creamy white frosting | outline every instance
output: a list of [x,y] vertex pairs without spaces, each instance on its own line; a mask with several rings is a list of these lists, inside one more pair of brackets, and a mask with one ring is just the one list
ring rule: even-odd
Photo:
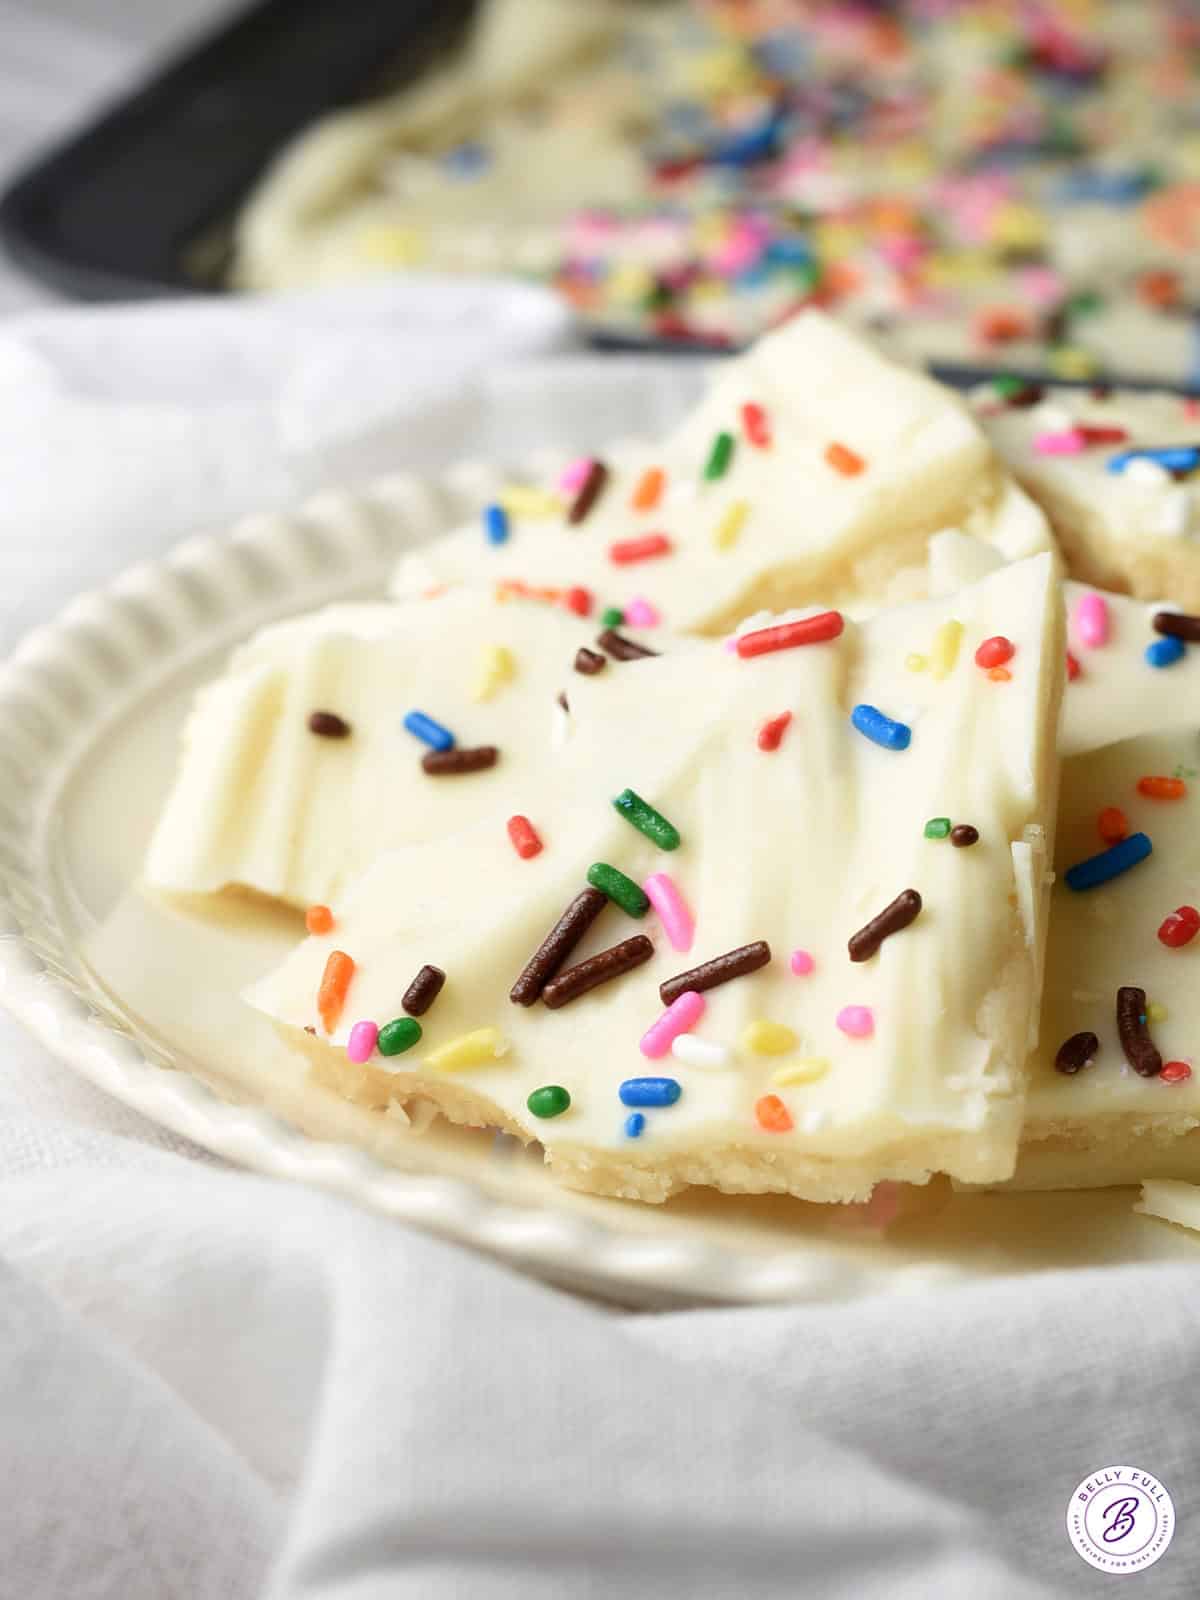
[[[574,652],[594,642],[596,627],[565,610],[529,602],[497,603],[486,591],[467,590],[402,605],[342,605],[267,628],[236,652],[225,675],[200,692],[185,732],[180,770],[150,846],[144,876],[157,889],[206,893],[237,885],[301,906],[333,899],[385,849],[445,835],[484,816],[520,811],[531,773],[547,758],[560,715],[556,694],[572,687]],[[501,752],[496,766],[463,778],[432,778],[420,766],[428,746],[404,729],[403,718],[418,709],[451,731],[460,746],[495,745]],[[333,712],[351,725],[346,739],[318,738],[308,727],[309,714],[318,709]]]
[[[1046,555],[1001,569],[957,595],[848,624],[839,639],[744,660],[715,642],[655,660],[631,662],[572,684],[570,737],[523,805],[547,844],[536,860],[516,858],[499,811],[449,841],[390,853],[336,903],[334,931],[308,940],[247,998],[291,1029],[313,1028],[318,1073],[367,1103],[431,1096],[456,1120],[484,1121],[540,1139],[564,1182],[656,1200],[693,1181],[734,1189],[782,1189],[819,1199],[861,1198],[879,1178],[922,1179],[935,1169],[973,1180],[1007,1177],[1014,1159],[1024,1094],[1024,1061],[1042,937],[1042,853],[1052,825],[1053,728],[1063,655],[1052,557]],[[511,1004],[508,987],[597,859],[641,881],[654,870],[670,873],[696,919],[693,949],[673,951],[653,913],[640,922],[609,905],[570,959],[577,960],[642,932],[654,941],[652,960],[557,1011]],[[709,992],[698,1036],[729,1049],[728,1068],[646,1060],[637,1041],[661,1013],[660,981],[757,938],[770,942],[772,963]],[[449,974],[416,1050],[356,1067],[343,1053],[354,1022],[397,1018],[408,981],[428,961]],[[846,939],[906,888],[924,897],[920,916],[863,964],[849,962]],[[673,1076],[684,1088],[677,1105],[648,1113],[642,1137],[627,1138],[618,1085],[641,1075]],[[616,813],[610,800],[628,786],[662,811],[683,835],[678,851],[660,851]],[[322,971],[335,948],[357,963],[345,1006],[326,1046],[316,1003]],[[451,1074],[436,1067],[440,1047],[484,1026],[500,1030],[504,1055]],[[850,725],[851,708],[865,701],[912,726],[908,750],[883,750]],[[995,682],[973,660],[981,640],[1001,633],[1016,645],[1009,681]],[[793,1029],[795,1048],[771,1057],[746,1046],[745,1029],[758,1020]],[[547,1083],[568,1088],[572,1109],[549,1122],[528,1113],[526,1096]],[[979,828],[980,842],[964,850],[924,835],[925,822],[941,815]],[[777,1094],[794,1127],[769,1133],[756,1121],[756,1102]],[[836,1021],[844,1006],[871,1007],[874,1035],[848,1038]],[[757,747],[759,725],[788,709],[794,718],[776,752]],[[937,673],[939,628],[963,624],[952,665]],[[810,1082],[778,1082],[776,1071],[815,1060],[829,1068]],[[788,960],[796,948],[812,953],[813,972],[797,977]]]
[[[588,516],[577,526],[559,517],[514,515],[508,542],[489,546],[477,521],[407,557],[400,564],[393,587],[397,594],[419,593],[435,582],[520,582],[541,586],[583,585],[603,607],[645,597],[675,632],[716,633],[755,611],[807,604],[876,605],[924,594],[929,536],[956,526],[992,545],[1008,561],[1051,547],[1046,520],[1006,477],[960,398],[931,380],[891,362],[868,343],[817,311],[807,311],[738,358],[716,368],[709,392],[686,421],[663,442],[633,447],[609,460],[610,480]],[[671,540],[671,553],[629,565],[613,562],[613,545],[655,532]],[[661,502],[644,512],[631,504],[644,472],[656,467],[667,475]],[[746,402],[762,407],[773,442],[763,450],[747,440],[741,416]],[[734,436],[732,460],[723,477],[706,481],[705,466],[722,431]],[[846,476],[826,456],[835,445],[855,453],[863,470]],[[721,531],[738,506],[745,509],[737,535],[722,542]]]

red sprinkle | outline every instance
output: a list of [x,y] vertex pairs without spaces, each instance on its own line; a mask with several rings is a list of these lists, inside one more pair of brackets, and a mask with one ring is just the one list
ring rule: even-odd
[[1159,1076],[1160,1081],[1169,1084],[1174,1084],[1186,1081],[1192,1076],[1192,1067],[1187,1063],[1180,1060],[1174,1060],[1164,1063]]
[[760,750],[768,753],[778,750],[784,735],[792,719],[792,711],[785,712],[764,722],[757,733],[757,745]]
[[994,636],[982,641],[975,653],[975,663],[985,670],[998,667],[1011,660],[1015,653],[1015,647],[1005,636]]
[[827,611],[810,617],[745,634],[737,638],[737,656],[744,659],[798,646],[829,641],[838,637],[844,631],[844,618],[839,611]]
[[588,589],[581,587],[571,587],[566,590],[563,597],[566,607],[575,614],[584,617],[590,615],[593,607],[593,596]]
[[1126,441],[1129,436],[1126,428],[1109,425],[1082,425],[1076,424],[1073,431],[1087,444],[1114,444]]
[[535,829],[527,817],[519,814],[511,817],[507,824],[508,835],[519,857],[525,860],[531,859],[541,853],[543,844]]
[[1182,905],[1164,919],[1157,932],[1157,937],[1161,943],[1169,948],[1182,948],[1191,942],[1200,930],[1200,911],[1189,905]]
[[864,459],[848,447],[836,441],[829,444],[824,453],[826,462],[843,476],[856,476],[865,469],[866,463]]
[[1100,837],[1106,844],[1114,844],[1126,838],[1130,831],[1130,824],[1123,811],[1116,807],[1105,807],[1098,813],[1097,826]]
[[1137,792],[1147,797],[1162,800],[1174,800],[1184,797],[1186,793],[1186,784],[1183,779],[1161,776],[1144,776],[1137,781]]
[[1081,667],[1079,662],[1071,652],[1067,650],[1066,655],[1066,669],[1068,681],[1074,681],[1079,678],[1081,671]]
[[768,1094],[759,1098],[755,1104],[755,1113],[758,1124],[766,1132],[785,1133],[793,1130],[794,1124],[788,1108],[778,1095]]
[[765,411],[759,404],[748,402],[741,407],[743,427],[747,439],[754,447],[765,450],[771,447],[772,439],[769,424]]
[[644,536],[618,541],[611,546],[609,551],[610,559],[617,564],[630,564],[667,555],[673,550],[670,538],[663,534],[650,534]]

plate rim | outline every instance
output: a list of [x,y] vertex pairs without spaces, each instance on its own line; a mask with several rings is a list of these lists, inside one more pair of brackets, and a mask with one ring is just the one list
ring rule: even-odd
[[[363,583],[369,561],[382,577],[396,556],[462,521],[507,480],[542,476],[551,462],[544,452],[506,467],[467,461],[438,474],[398,473],[352,489],[324,490],[287,511],[246,516],[222,532],[191,538],[69,601],[54,618],[24,635],[0,668],[0,1004],[60,1061],[119,1102],[218,1156],[266,1176],[304,1182],[483,1253],[563,1287],[635,1306],[842,1300],[879,1290],[879,1276],[844,1256],[804,1244],[769,1252],[742,1252],[713,1240],[663,1240],[608,1228],[599,1220],[499,1199],[464,1178],[401,1170],[356,1145],[318,1140],[262,1106],[231,1103],[184,1069],[166,1067],[103,1010],[71,948],[55,896],[50,865],[56,809],[73,764],[95,736],[97,717],[112,713],[112,696],[135,697],[219,632],[241,634],[267,619],[337,600],[329,585]],[[904,1266],[889,1277],[889,1290],[906,1291],[928,1281],[929,1271]]]

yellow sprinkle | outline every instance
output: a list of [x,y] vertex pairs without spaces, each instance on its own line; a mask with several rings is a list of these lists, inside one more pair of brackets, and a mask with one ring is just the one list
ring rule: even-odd
[[548,491],[532,486],[515,484],[506,486],[499,494],[499,501],[507,513],[515,517],[546,518],[561,515],[565,509],[563,501]]
[[924,655],[917,653],[910,653],[905,660],[905,665],[907,669],[913,672],[922,672],[928,667],[928,658]]
[[730,548],[739,537],[750,510],[749,501],[739,499],[730,506],[715,530],[714,541],[717,548],[722,550]]
[[477,672],[472,691],[472,697],[477,703],[491,697],[495,690],[514,676],[516,663],[512,654],[506,647],[499,645],[483,646],[479,656]]
[[425,236],[421,231],[402,225],[380,223],[361,230],[357,238],[358,249],[365,260],[379,265],[410,266],[421,260],[425,253]]
[[947,677],[954,667],[958,656],[963,632],[963,624],[956,620],[947,620],[935,632],[931,656],[931,670],[933,678],[939,681]]
[[780,1087],[811,1083],[824,1076],[829,1069],[830,1063],[826,1058],[803,1058],[776,1070],[772,1075],[772,1083]]
[[1085,379],[1095,375],[1098,369],[1096,360],[1088,351],[1075,347],[1063,347],[1049,351],[1047,359],[1049,366],[1055,377]]
[[782,1055],[794,1050],[798,1042],[797,1035],[785,1025],[765,1020],[756,1020],[747,1025],[743,1032],[741,1041],[743,1048],[757,1054],[770,1055]]
[[489,1026],[475,1030],[445,1044],[426,1056],[424,1062],[427,1067],[447,1071],[452,1071],[490,1064],[508,1053],[510,1044],[495,1026]]
[[1168,1017],[1167,1008],[1156,1002],[1150,1002],[1147,1006],[1146,1015],[1148,1021],[1156,1023],[1166,1021]]

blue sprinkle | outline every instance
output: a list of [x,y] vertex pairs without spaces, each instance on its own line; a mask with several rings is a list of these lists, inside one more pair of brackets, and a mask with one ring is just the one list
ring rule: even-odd
[[680,1083],[673,1078],[659,1077],[643,1077],[624,1081],[619,1087],[619,1098],[624,1105],[635,1107],[663,1107],[672,1105],[679,1100],[682,1092]]
[[1145,648],[1145,659],[1150,666],[1156,668],[1167,668],[1178,662],[1186,653],[1186,646],[1182,639],[1172,636],[1165,636],[1154,641]]
[[1152,853],[1152,842],[1146,834],[1139,832],[1131,834],[1108,849],[1078,863],[1066,871],[1065,880],[1068,887],[1077,892],[1083,892],[1107,883],[1147,858]]
[[455,737],[450,731],[420,711],[414,710],[406,714],[403,723],[404,728],[437,751],[445,751],[454,747]]
[[851,714],[851,722],[858,731],[873,742],[887,749],[899,751],[907,749],[911,741],[912,729],[904,723],[889,718],[877,708],[868,704],[856,705]]
[[506,511],[501,505],[493,503],[484,508],[484,529],[488,542],[493,545],[505,544],[509,536],[509,521]]
[[449,150],[443,158],[445,166],[450,172],[463,177],[474,177],[491,164],[491,154],[487,147],[478,142],[466,142]]
[[1134,460],[1149,460],[1157,463],[1169,471],[1188,472],[1200,465],[1200,445],[1174,445],[1154,448],[1150,447],[1133,449],[1119,453],[1109,458],[1106,464],[1107,472],[1121,474]]
[[635,1111],[628,1116],[624,1124],[624,1132],[628,1138],[637,1138],[643,1133],[646,1120],[643,1114]]
[[1154,174],[1137,169],[1114,172],[1107,172],[1084,168],[1075,172],[1059,187],[1059,199],[1066,203],[1094,203],[1122,206],[1132,205],[1145,196],[1154,186]]

